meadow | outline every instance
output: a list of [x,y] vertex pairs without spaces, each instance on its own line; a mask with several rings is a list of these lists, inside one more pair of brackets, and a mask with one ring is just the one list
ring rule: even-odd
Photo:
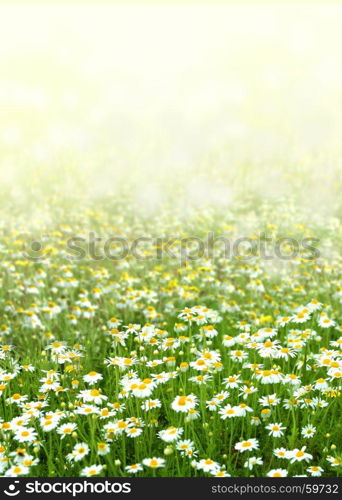
[[199,3],[81,2],[2,2],[0,8],[0,328],[0,475],[15,477],[110,477],[197,476],[232,477],[341,476],[342,216],[342,157],[341,142],[342,114],[341,5],[328,2],[253,3],[240,1]]
[[[8,476],[133,476],[335,476],[341,472],[340,440],[341,320],[341,226],[338,219],[317,220],[304,209],[293,224],[289,202],[279,202],[276,210],[267,203],[248,200],[227,211],[205,207],[176,215],[172,202],[153,216],[135,212],[129,199],[118,197],[73,210],[51,201],[50,223],[40,221],[35,233],[12,229],[10,222],[3,228],[1,252],[1,473]],[[227,241],[235,242],[242,230],[251,239],[227,254]],[[198,250],[198,241],[204,241],[209,232],[219,237],[210,248]],[[301,245],[302,240],[318,235],[316,252]],[[89,234],[98,238],[96,245],[89,245]],[[133,254],[132,243],[143,235]],[[263,247],[250,244],[264,241]],[[129,249],[123,254],[123,241]],[[281,242],[275,254],[275,242]]]

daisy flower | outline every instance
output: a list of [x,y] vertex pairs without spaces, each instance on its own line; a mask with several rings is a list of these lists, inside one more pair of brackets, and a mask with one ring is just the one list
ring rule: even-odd
[[30,427],[29,428],[25,427],[20,427],[22,428],[16,429],[14,436],[14,439],[20,442],[26,442],[30,443],[36,440],[37,438],[37,434],[34,428]]
[[97,444],[97,449],[98,455],[103,456],[107,455],[110,451],[110,447],[109,447],[108,443],[104,442],[100,442],[98,443]]
[[244,462],[244,467],[250,469],[248,470],[252,470],[254,466],[258,465],[262,465],[263,463],[263,461],[261,457],[249,457],[245,463]]
[[322,315],[319,319],[318,323],[321,328],[328,328],[336,325],[335,321],[332,320],[327,317],[328,316]]
[[83,380],[90,385],[93,385],[99,381],[103,379],[103,376],[99,373],[95,371],[92,371],[83,377]]
[[183,428],[178,428],[171,426],[166,429],[159,432],[158,435],[163,441],[167,442],[171,442],[179,439],[183,432]]
[[161,401],[157,399],[150,399],[145,401],[144,401],[141,406],[142,409],[146,411],[148,411],[156,408],[160,408],[161,406]]
[[308,426],[303,427],[301,433],[303,437],[308,438],[312,438],[314,435],[316,431],[316,427],[315,427],[311,425],[306,425]]
[[184,395],[176,397],[172,403],[171,406],[172,409],[177,412],[188,412],[189,409],[191,409],[195,408],[197,400],[196,396],[192,394],[191,394],[187,396]]
[[241,396],[244,398],[242,399],[247,399],[250,395],[258,391],[258,389],[252,385],[250,386],[244,385],[240,390],[239,396]]
[[63,424],[57,428],[57,433],[61,435],[61,439],[63,439],[68,435],[70,435],[76,430],[77,426],[75,423],[67,423]]
[[201,459],[197,464],[197,469],[202,470],[205,472],[217,472],[220,468],[219,464],[211,459],[209,458],[205,459]]
[[103,468],[102,465],[92,465],[83,468],[80,473],[81,476],[90,477],[96,476],[96,475],[100,474]]
[[320,477],[324,471],[320,466],[311,466],[306,469],[306,470],[311,476],[316,477]]
[[289,452],[290,463],[292,463],[304,461],[309,461],[312,459],[312,455],[306,452],[305,453],[306,447],[307,446],[305,446],[300,449],[295,449]]
[[154,469],[164,467],[165,463],[165,459],[154,457],[152,458],[144,458],[142,462],[144,466],[149,467]]
[[88,402],[93,403],[96,405],[100,405],[105,401],[109,398],[108,397],[102,394],[100,389],[92,389],[90,390],[83,390],[76,396],[79,398],[83,400],[83,402],[87,403]]
[[29,468],[22,465],[14,465],[8,469],[5,473],[4,475],[7,477],[15,477],[25,475],[29,473]]
[[219,471],[214,470],[210,472],[212,473],[211,474],[215,477],[231,477],[231,476],[227,471],[223,470],[219,470]]
[[220,414],[222,420],[229,418],[237,417],[241,415],[239,408],[240,407],[234,406],[232,407],[229,403],[219,410],[219,416]]
[[143,470],[143,467],[138,463],[130,465],[129,465],[125,467],[125,469],[128,473],[135,474]]
[[88,445],[85,443],[79,443],[74,446],[73,450],[67,457],[69,460],[77,462],[81,460],[88,454],[90,450]]
[[176,449],[180,451],[181,453],[185,453],[185,452],[190,450],[193,451],[195,446],[194,442],[190,440],[179,440],[176,445]]
[[259,446],[258,440],[254,438],[251,438],[251,439],[244,441],[243,441],[236,443],[234,448],[238,451],[242,452],[247,451],[254,449],[257,449]]
[[290,452],[284,448],[276,448],[278,449],[274,449],[273,452],[276,457],[286,459],[290,458]]
[[327,461],[331,464],[332,467],[338,467],[341,463],[341,459],[337,457],[327,457]]
[[288,475],[288,471],[285,469],[272,469],[267,473],[267,477],[287,477]]
[[284,432],[283,432],[286,427],[282,426],[282,423],[276,423],[272,424],[268,424],[265,428],[270,431],[269,434],[270,436],[275,437],[279,437],[283,436]]
[[275,392],[274,394],[273,394],[259,398],[259,403],[263,406],[275,406],[280,403],[280,399],[277,396]]
[[238,387],[241,383],[240,379],[240,375],[232,375],[227,378],[223,379],[223,382],[227,388],[229,388],[233,389]]
[[132,427],[125,429],[126,435],[132,438],[138,437],[143,431],[141,428],[135,427]]

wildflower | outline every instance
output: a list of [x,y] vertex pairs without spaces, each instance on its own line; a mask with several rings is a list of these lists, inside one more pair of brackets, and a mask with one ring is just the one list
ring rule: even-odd
[[244,462],[244,467],[250,469],[248,470],[252,470],[256,465],[262,465],[263,463],[263,462],[262,458],[258,457],[249,457],[245,463]]
[[238,451],[242,452],[254,449],[257,449],[259,446],[258,440],[254,438],[251,438],[251,439],[244,441],[239,442],[235,444],[235,449]]
[[161,439],[166,442],[171,442],[179,439],[183,432],[183,428],[178,428],[171,426],[166,429],[159,432],[158,434]]
[[90,450],[88,445],[85,443],[79,443],[74,446],[73,450],[70,454],[66,455],[68,460],[77,462],[82,460],[88,454]]
[[306,425],[308,426],[303,427],[301,433],[303,437],[308,438],[312,438],[316,431],[316,429],[315,427],[311,425]]
[[229,388],[233,389],[238,387],[241,382],[240,379],[240,375],[232,375],[227,378],[223,380],[223,382],[227,388]]
[[172,401],[171,407],[174,411],[179,412],[188,412],[189,409],[191,409],[195,408],[197,399],[194,395],[191,394],[187,396],[183,395],[181,396],[177,396],[173,402]]
[[142,409],[146,411],[148,411],[156,408],[160,408],[161,406],[161,401],[157,399],[154,400],[150,399],[145,401],[144,401],[141,406]]
[[92,389],[90,390],[82,390],[77,396],[77,397],[82,399],[85,403],[90,402],[94,403],[94,404],[98,405],[102,404],[102,402],[107,400],[108,398],[107,396],[103,395],[99,389]]
[[21,427],[15,430],[14,439],[20,442],[27,442],[31,443],[37,439],[37,434],[34,428],[30,427],[31,428],[25,427]]
[[29,468],[18,464],[19,465],[14,465],[8,469],[6,470],[4,475],[8,477],[15,477],[19,476],[26,475],[29,473]]
[[217,472],[220,468],[219,464],[211,459],[209,458],[205,459],[201,459],[197,464],[197,469],[202,470],[205,472]]
[[72,433],[76,430],[77,426],[75,423],[66,423],[57,428],[57,433],[61,435],[61,439],[63,439],[68,435],[72,435]]
[[165,459],[154,457],[152,458],[147,458],[143,459],[142,463],[147,467],[153,468],[154,469],[164,467],[165,463]]
[[214,477],[231,477],[231,476],[227,471],[223,470],[219,470],[219,471],[214,470],[212,471],[211,472]]
[[250,386],[248,386],[244,385],[240,390],[239,396],[241,396],[244,398],[242,399],[247,399],[248,397],[249,396],[254,393],[257,392],[258,389],[252,385]]
[[263,406],[277,406],[275,405],[279,404],[280,400],[275,393],[267,396],[264,396],[259,399],[259,403]]
[[195,445],[193,441],[189,440],[179,440],[176,445],[176,449],[180,451],[183,455],[184,454],[188,451],[194,451],[194,449]]
[[134,427],[127,428],[125,429],[126,435],[132,438],[138,437],[142,432],[143,432],[141,428],[136,427],[132,426]]
[[128,473],[135,474],[143,470],[143,468],[140,463],[136,463],[125,467],[125,469]]
[[308,461],[312,459],[312,455],[306,452],[305,453],[306,447],[307,446],[305,446],[300,449],[295,449],[290,452],[289,453],[290,462],[293,463],[295,462]]
[[306,469],[309,474],[314,477],[320,477],[324,471],[320,466],[311,466]]
[[273,424],[268,424],[266,427],[266,429],[270,431],[269,434],[270,435],[273,437],[280,437],[284,434],[283,430],[287,428],[281,425],[283,424],[279,423],[275,423]]
[[241,413],[238,407],[234,406],[233,408],[230,404],[227,404],[227,405],[220,409],[219,412],[220,415],[223,420],[230,418],[237,417],[241,415]]
[[286,459],[290,458],[291,454],[292,453],[288,451],[284,448],[276,448],[278,449],[274,449],[273,452],[276,457]]
[[89,385],[93,385],[99,381],[103,379],[103,376],[95,371],[92,371],[83,377],[83,380],[89,384]]
[[100,474],[103,468],[102,465],[92,465],[83,468],[80,473],[81,476],[90,477],[96,476],[96,475]]
[[327,317],[327,316],[324,315],[320,317],[319,322],[319,326],[323,328],[328,328],[336,325],[336,323],[332,320]]
[[288,473],[289,472],[285,469],[272,469],[267,473],[267,477],[287,477]]
[[341,463],[341,459],[337,457],[327,457],[327,461],[331,464],[332,467],[338,467]]

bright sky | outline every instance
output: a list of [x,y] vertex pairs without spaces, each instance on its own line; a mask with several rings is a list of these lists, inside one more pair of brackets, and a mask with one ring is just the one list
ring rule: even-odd
[[340,24],[342,5],[309,3],[283,5],[250,3],[228,4],[109,4],[105,3],[80,5],[14,4],[0,6],[0,145],[2,156],[0,167],[10,183],[17,176],[36,168],[56,168],[65,163],[93,174],[92,190],[97,185],[99,192],[108,187],[108,178],[140,171],[149,179],[175,171],[199,172],[227,169],[236,172],[246,162],[253,163],[256,182],[261,179],[259,188],[282,191],[280,183],[270,175],[270,166],[280,165],[286,178],[286,168],[317,168],[334,177],[341,158],[342,62],[341,55],[342,33]]

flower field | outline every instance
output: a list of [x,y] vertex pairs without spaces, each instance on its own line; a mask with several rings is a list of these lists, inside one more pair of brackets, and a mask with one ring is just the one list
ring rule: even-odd
[[[288,244],[283,247],[283,259],[262,259],[245,248],[237,255],[228,256],[219,241],[210,255],[195,255],[193,241],[173,239],[172,251],[158,259],[155,244],[143,244],[138,255],[121,257],[117,242],[111,242],[112,255],[102,256],[98,246],[96,257],[67,249],[71,232],[86,241],[87,231],[94,231],[106,241],[113,231],[130,242],[140,234],[152,234],[162,227],[167,233],[202,237],[208,229],[232,239],[237,224],[250,216],[248,204],[223,214],[208,208],[189,214],[185,222],[166,210],[151,218],[131,213],[126,199],[126,213],[109,202],[74,214],[56,206],[55,227],[39,228],[45,236],[40,251],[34,250],[36,241],[28,248],[24,233],[3,229],[1,257],[2,290],[1,295],[1,471],[3,475],[58,476],[155,476],[253,476],[336,475],[341,471],[339,385],[341,378],[341,258],[337,255],[313,257],[304,249],[293,257]],[[335,219],[321,227],[319,221],[298,220],[294,226],[286,216],[292,208],[281,204],[276,212],[265,204],[260,206],[252,237],[262,232],[273,236],[324,234],[324,239],[340,246],[341,230]]]

